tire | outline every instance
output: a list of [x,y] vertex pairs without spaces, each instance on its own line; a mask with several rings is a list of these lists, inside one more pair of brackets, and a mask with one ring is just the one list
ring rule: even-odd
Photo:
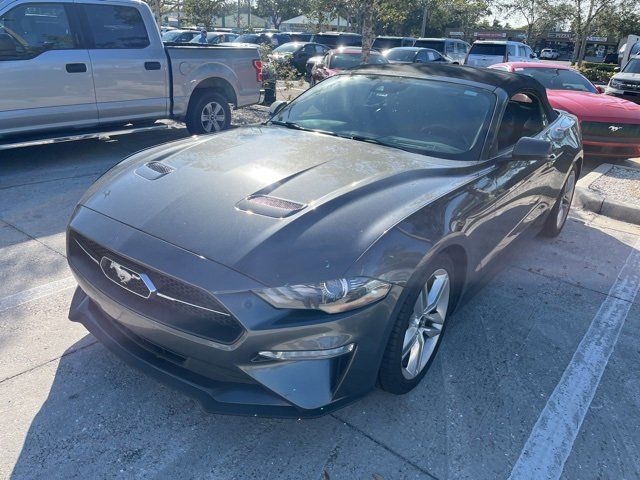
[[[448,315],[453,309],[455,297],[458,290],[454,275],[454,267],[450,257],[441,254],[429,262],[412,286],[401,308],[391,332],[385,351],[379,372],[379,385],[385,391],[396,394],[405,394],[417,386],[428,370],[438,351],[447,323]],[[447,286],[443,287],[442,298],[446,297],[446,303],[437,303],[435,313],[426,315],[424,313],[430,307],[422,308],[423,305],[434,302],[419,302],[425,291],[428,299],[444,278],[442,274],[446,274]],[[422,340],[422,347],[427,357],[420,357],[418,362],[410,363],[415,349],[420,349],[420,336]],[[419,320],[416,312],[423,312]]]
[[[200,93],[194,99],[188,110],[185,123],[190,134],[195,135],[213,133],[224,130],[229,128],[231,123],[231,111],[228,99],[218,91],[212,90],[205,90]],[[204,118],[207,114],[209,118],[207,122]]]
[[560,234],[566,222],[570,209],[575,190],[575,186],[577,179],[577,170],[575,165],[573,165],[556,202],[549,214],[541,230],[540,234],[545,237],[551,238],[556,237]]

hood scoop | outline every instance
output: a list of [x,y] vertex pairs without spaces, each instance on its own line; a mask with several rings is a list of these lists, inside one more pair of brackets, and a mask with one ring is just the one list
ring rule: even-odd
[[151,161],[136,169],[135,173],[140,176],[148,180],[155,180],[171,173],[176,170],[174,168],[159,161]]
[[236,208],[245,212],[276,218],[285,218],[305,208],[305,204],[292,201],[271,196],[261,195],[253,195],[242,200],[236,204]]

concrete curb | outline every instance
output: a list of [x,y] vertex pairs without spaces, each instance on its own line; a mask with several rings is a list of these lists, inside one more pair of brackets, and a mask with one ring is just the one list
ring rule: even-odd
[[615,166],[611,164],[602,164],[577,182],[574,196],[574,200],[579,207],[605,216],[626,222],[640,225],[640,207],[625,203],[609,199],[594,190],[589,189],[590,185]]

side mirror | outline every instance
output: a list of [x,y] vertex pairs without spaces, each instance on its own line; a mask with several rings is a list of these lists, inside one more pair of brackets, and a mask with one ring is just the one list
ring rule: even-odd
[[614,67],[614,72],[620,72],[621,70],[622,69],[618,66],[616,67]]
[[269,113],[271,117],[275,116],[276,115],[285,107],[290,103],[287,101],[277,101],[273,103],[272,103],[270,107]]
[[603,94],[601,93],[605,93],[605,89],[602,86],[598,85],[597,84],[596,88],[598,92],[598,93]]
[[531,53],[530,56],[531,59],[536,59],[537,57],[538,56],[534,53]]
[[11,57],[15,56],[18,52],[17,45],[15,41],[9,34],[5,33],[0,33],[0,57]]
[[521,137],[514,147],[512,154],[512,159],[523,160],[540,160],[549,158],[551,151],[551,142],[544,140],[536,139],[528,137]]

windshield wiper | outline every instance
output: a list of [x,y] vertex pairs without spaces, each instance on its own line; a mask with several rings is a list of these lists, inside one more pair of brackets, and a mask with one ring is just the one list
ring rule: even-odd
[[284,126],[291,129],[303,131],[323,134],[333,136],[339,136],[334,132],[317,129],[313,129],[304,127],[294,122],[286,121],[287,122],[272,120],[271,123],[277,125]]
[[397,149],[408,152],[412,153],[416,153],[424,155],[430,155],[425,150],[415,147],[404,146],[397,143],[387,142],[375,138],[359,135],[338,135],[342,138],[350,139],[356,141],[365,142]]

